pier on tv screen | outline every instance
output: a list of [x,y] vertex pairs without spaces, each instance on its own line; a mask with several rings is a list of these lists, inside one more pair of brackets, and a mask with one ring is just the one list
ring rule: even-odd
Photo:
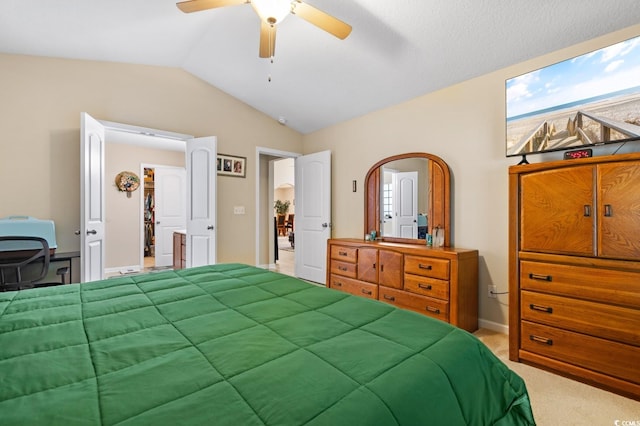
[[506,156],[515,156],[585,147],[640,139],[640,36],[506,80]]

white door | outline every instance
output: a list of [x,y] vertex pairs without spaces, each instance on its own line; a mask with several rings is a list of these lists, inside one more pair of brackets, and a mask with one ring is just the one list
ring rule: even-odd
[[81,181],[81,227],[80,231],[81,241],[81,282],[100,280],[104,278],[105,247],[104,243],[105,233],[105,190],[104,177],[105,155],[105,129],[103,125],[86,113],[81,113],[81,168],[83,175]]
[[216,179],[217,174],[216,161],[217,152],[216,137],[205,137],[187,140],[186,159],[187,187],[186,255],[186,266],[191,267],[207,265],[216,263]]
[[170,266],[173,262],[173,232],[186,229],[186,213],[187,209],[186,196],[186,169],[179,167],[163,167],[155,166],[154,171],[154,181],[155,195],[154,199],[155,215],[155,266]]
[[417,232],[418,196],[417,198],[418,172],[401,172],[393,174],[393,184],[394,192],[393,197],[394,225],[394,236],[405,238],[417,238]]
[[295,273],[297,277],[311,281],[324,284],[326,280],[326,255],[327,241],[331,236],[331,151],[324,151],[318,153],[297,157],[295,161],[295,206],[296,212],[295,223]]

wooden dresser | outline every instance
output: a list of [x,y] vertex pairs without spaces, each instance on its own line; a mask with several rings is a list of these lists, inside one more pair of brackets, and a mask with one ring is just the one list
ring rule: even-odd
[[582,381],[640,399],[640,154],[621,155],[513,166],[509,169],[510,195],[509,269],[510,283],[510,360],[524,361]]
[[367,242],[355,239],[329,239],[327,254],[327,279],[328,287],[364,297],[376,299],[440,319],[471,332],[478,329],[478,251],[452,248],[434,248],[424,245],[381,242]]

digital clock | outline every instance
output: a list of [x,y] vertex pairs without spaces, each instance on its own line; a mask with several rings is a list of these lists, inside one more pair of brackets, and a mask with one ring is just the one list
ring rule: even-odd
[[564,159],[572,159],[587,158],[592,157],[592,149],[582,149],[578,150],[568,151],[564,153]]

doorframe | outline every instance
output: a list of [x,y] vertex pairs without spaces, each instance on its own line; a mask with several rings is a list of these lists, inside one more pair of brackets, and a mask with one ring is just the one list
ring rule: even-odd
[[[267,221],[268,225],[266,230],[261,224],[261,218],[265,215],[272,215],[273,211],[272,209],[265,211],[262,207],[262,201],[266,195],[261,193],[261,156],[277,157],[276,159],[296,158],[302,156],[302,153],[279,150],[258,146],[256,149],[256,192],[256,200],[255,198],[256,212],[255,222],[256,230],[255,261],[256,266],[263,265],[260,258],[261,251],[260,250],[265,240],[270,241],[273,236],[272,221]],[[274,179],[273,172],[273,167],[269,167],[269,181],[270,193],[266,194],[268,200],[273,201],[273,183]],[[264,266],[274,266],[270,262]],[[297,262],[297,256],[294,256],[294,262]],[[294,185],[297,183],[294,180]]]
[[[115,143],[126,145],[138,145],[150,147],[163,150],[172,150],[176,151],[181,150],[186,153],[186,145],[188,140],[194,139],[194,136],[157,129],[143,127],[121,123],[97,119],[88,113],[83,113],[97,121],[104,129],[104,144]],[[122,136],[124,141],[114,142],[110,142],[109,137],[113,138],[114,133]],[[110,272],[110,268],[106,268],[102,265],[101,277],[104,277],[104,274]],[[81,269],[81,281],[84,281],[84,265]],[[125,140],[127,134],[131,135],[131,139]],[[103,197],[106,188],[102,187]],[[84,238],[80,243],[84,246]],[[106,244],[102,249],[106,251]],[[143,261],[139,266],[143,268]],[[85,225],[81,223],[81,229]],[[85,178],[81,176],[83,182]],[[82,205],[80,209],[85,209]],[[102,176],[103,181],[106,177]],[[117,271],[122,268],[116,268]]]

